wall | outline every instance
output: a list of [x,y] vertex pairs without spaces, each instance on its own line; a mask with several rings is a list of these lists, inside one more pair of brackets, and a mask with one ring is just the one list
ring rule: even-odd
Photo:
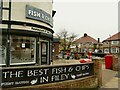
[[39,85],[33,86],[29,86],[17,88],[5,89],[2,90],[30,90],[42,88],[45,88],[49,90],[49,88],[53,89],[58,88],[70,88],[68,89],[77,88],[97,88],[101,86],[102,84],[102,72],[101,74],[102,70],[102,64],[100,59],[93,59],[94,63],[94,75],[92,76],[90,76],[74,80],[62,81],[63,82],[52,83]]
[[51,89],[54,88],[52,89],[58,88],[56,89],[60,88],[63,89],[61,88],[66,88],[70,89],[75,88],[97,88],[98,86],[98,82],[97,77],[96,79],[93,75],[92,77],[89,77],[80,79],[67,81],[55,83],[42,85],[38,85],[33,87],[34,86],[31,86],[27,87],[29,86],[22,88],[24,87],[18,88],[4,89],[5,90],[31,90],[40,88],[43,89],[41,88],[46,88],[46,90],[48,89],[49,90],[51,87]]
[[119,67],[118,56],[113,55],[112,68],[112,70],[117,71],[119,70]]
[[97,76],[98,82],[98,87],[102,86],[102,63],[103,59],[101,58],[95,58],[93,59],[94,65],[94,73],[96,78]]
[[[44,0],[44,2],[41,0],[38,1],[40,2],[12,2],[11,5],[11,20],[14,21],[19,21],[31,23],[37,24],[47,27],[52,28],[50,26],[45,23],[35,20],[29,19],[27,19],[25,15],[27,15],[24,13],[26,13],[25,9],[26,11],[25,7],[26,9],[26,5],[29,5],[42,10],[51,15],[52,17],[52,0]],[[9,14],[8,10],[3,10],[3,20],[8,20],[8,14],[9,16],[8,12]],[[3,5],[3,6],[8,8],[9,6],[8,2],[4,2]]]

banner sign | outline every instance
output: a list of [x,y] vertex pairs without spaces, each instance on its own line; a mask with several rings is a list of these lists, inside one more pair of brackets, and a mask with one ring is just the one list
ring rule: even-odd
[[29,67],[20,68],[16,68],[4,69],[0,70],[0,71],[2,74],[2,82],[0,82],[0,86],[3,88],[19,87],[24,86],[40,85],[41,84],[51,83],[63,81],[69,80],[73,80],[84,77],[94,75],[94,63],[87,63],[85,64],[77,64],[71,65],[59,66],[37,67],[39,66],[34,67],[32,66],[28,68]]
[[40,21],[44,22],[52,26],[53,26],[53,19],[50,14],[49,14],[42,10],[29,5],[26,5],[26,18],[28,18]]

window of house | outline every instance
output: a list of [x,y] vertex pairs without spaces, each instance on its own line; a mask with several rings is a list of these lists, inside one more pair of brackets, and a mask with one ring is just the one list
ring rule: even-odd
[[6,44],[7,40],[7,36],[5,35],[0,35],[0,41],[1,39],[0,48],[0,65],[5,65],[6,64],[5,60],[6,62],[6,52],[7,42]]
[[108,45],[109,44],[107,40],[105,43],[104,41],[104,45]]
[[88,50],[86,48],[82,48],[81,50],[82,52],[86,52]]
[[10,53],[10,63],[13,64],[26,64],[35,63],[36,59],[35,61],[36,57],[35,59],[36,55],[36,38],[32,37],[20,36],[13,36],[15,35],[11,36],[11,40]]
[[107,47],[105,50],[104,48],[104,53],[109,53],[109,49]]
[[111,41],[111,44],[118,45],[119,41]]
[[92,49],[87,50],[90,52],[92,52]]
[[119,53],[119,48],[111,48],[111,53]]

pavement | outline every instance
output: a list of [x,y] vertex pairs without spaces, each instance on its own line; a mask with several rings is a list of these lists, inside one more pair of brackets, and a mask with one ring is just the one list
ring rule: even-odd
[[109,88],[120,90],[120,86],[119,88],[120,82],[120,73],[119,75],[118,71],[115,71],[108,69],[105,68],[105,64],[103,62],[102,67],[102,84],[101,88],[107,88],[111,89]]

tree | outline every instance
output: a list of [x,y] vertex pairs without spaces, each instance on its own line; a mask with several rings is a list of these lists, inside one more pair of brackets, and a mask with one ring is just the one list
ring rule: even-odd
[[77,36],[78,35],[76,35],[73,33],[69,34],[68,31],[64,29],[65,30],[63,30],[57,34],[56,33],[57,38],[61,39],[60,40],[61,51],[62,50],[65,52],[69,50],[70,50],[70,46],[74,43],[73,42]]
[[77,36],[77,34],[76,36],[73,32],[72,34],[68,36],[67,41],[68,41],[67,44],[67,49],[70,49],[70,46],[74,44],[74,41]]

